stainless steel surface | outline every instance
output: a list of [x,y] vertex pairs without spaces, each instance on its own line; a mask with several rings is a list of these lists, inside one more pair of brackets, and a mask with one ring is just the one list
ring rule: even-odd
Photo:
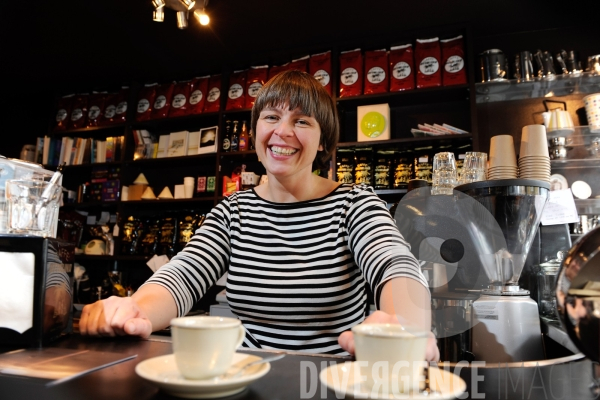
[[596,362],[600,361],[600,241],[600,227],[591,231],[579,239],[566,255],[560,270],[556,290],[556,295],[558,310],[562,324],[569,337],[573,342],[587,357]]

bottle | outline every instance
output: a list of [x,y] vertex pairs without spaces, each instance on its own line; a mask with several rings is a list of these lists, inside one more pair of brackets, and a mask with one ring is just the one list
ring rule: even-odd
[[238,121],[233,121],[233,130],[231,136],[231,152],[235,152],[239,150],[238,134],[238,130],[237,125],[238,125]]
[[242,121],[242,127],[241,132],[239,138],[239,151],[247,151],[248,149],[248,134],[246,126],[246,121]]
[[223,139],[222,146],[222,150],[225,152],[230,152],[231,150],[230,131],[230,121],[226,121],[226,131]]
[[252,130],[249,130],[248,133],[248,148],[249,150],[253,150],[255,149],[254,145],[254,141],[253,134]]

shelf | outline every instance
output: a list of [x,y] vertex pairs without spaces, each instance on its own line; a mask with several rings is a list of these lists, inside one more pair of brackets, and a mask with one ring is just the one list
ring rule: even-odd
[[571,169],[599,167],[600,165],[600,158],[588,158],[584,159],[559,159],[551,160],[551,170],[558,169]]
[[122,163],[125,166],[139,166],[158,165],[166,163],[187,163],[192,162],[197,160],[208,159],[216,157],[216,152],[211,153],[173,157],[168,157],[147,159],[129,160]]
[[[74,165],[70,165],[63,167],[66,169],[76,170],[77,169],[86,169],[96,167],[102,167],[121,166],[123,162],[117,161],[113,161],[115,162],[95,163],[90,163]],[[56,166],[45,166],[45,168],[56,168]]]
[[115,207],[120,204],[120,201],[109,201],[105,202],[93,202],[71,203],[67,203],[60,207],[63,209],[71,210],[74,209],[78,209],[101,208],[111,208]]
[[600,199],[575,199],[575,203],[578,214],[589,215],[600,215]]
[[212,118],[216,120],[221,112],[217,111],[215,112],[204,113],[177,117],[170,117],[158,119],[153,119],[145,121],[136,121],[130,124],[132,129],[148,129],[159,128],[165,125],[179,124],[181,123],[198,122],[203,120]]
[[223,111],[222,114],[224,116],[229,115],[242,114],[246,114],[251,113],[252,109],[250,108],[246,109],[242,109],[228,110]]
[[91,260],[102,261],[146,261],[154,255],[96,255],[76,254],[75,259],[79,261]]
[[238,157],[248,155],[256,155],[256,151],[254,150],[249,150],[245,151],[227,152],[221,152],[219,153],[221,157]]
[[464,139],[471,139],[473,134],[456,134],[454,135],[434,136],[416,137],[412,137],[395,139],[383,140],[379,141],[357,142],[342,142],[338,143],[337,147],[363,147],[367,146],[390,145],[405,143],[424,142],[431,142],[451,140]]
[[93,133],[101,131],[118,130],[122,133],[124,128],[127,126],[127,123],[120,123],[118,124],[103,126],[88,127],[61,131],[53,131],[49,134],[56,137],[71,136],[72,134],[89,133]]
[[469,85],[460,85],[417,89],[395,92],[389,92],[356,96],[337,98],[335,100],[338,106],[343,108],[350,107],[348,108],[364,105],[383,103],[388,103],[392,105],[400,104],[413,105],[424,101],[431,102],[460,101],[466,101],[469,97]]
[[215,199],[214,194],[212,194],[205,197],[199,197],[179,199],[166,199],[144,200],[133,200],[121,201],[121,205],[126,206],[152,205],[165,204],[178,204],[193,203],[214,202]]
[[588,72],[577,75],[558,75],[552,80],[537,78],[533,81],[525,82],[519,82],[516,80],[509,80],[480,83],[475,84],[476,92],[476,103],[486,103],[515,100],[565,96],[573,94],[588,94],[600,92],[600,75],[594,75]]
[[375,193],[378,195],[390,195],[403,194],[407,193],[407,189],[375,189]]

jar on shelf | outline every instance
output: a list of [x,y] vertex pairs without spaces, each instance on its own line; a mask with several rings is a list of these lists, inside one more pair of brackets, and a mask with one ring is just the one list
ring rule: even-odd
[[336,157],[337,159],[336,167],[336,171],[337,181],[340,183],[354,183],[354,149],[350,148],[338,148]]
[[391,166],[394,153],[394,150],[378,150],[376,153],[374,165],[374,189],[389,189],[391,186],[391,174],[392,170]]
[[551,260],[539,265],[539,270],[537,273],[537,288],[538,292],[537,297],[540,316],[555,320],[558,319],[556,298],[555,294],[557,275],[566,252],[558,251],[556,259]]
[[406,151],[400,151],[395,153],[395,157],[394,166],[392,187],[395,189],[405,189],[413,174],[412,152]]
[[373,178],[372,169],[373,152],[371,147],[367,147],[363,148],[356,148],[355,153],[354,183],[359,184],[372,185]]
[[421,179],[425,180],[430,184],[432,183],[433,161],[433,156],[430,152],[432,147],[427,147],[429,148],[415,149],[414,170],[414,179]]

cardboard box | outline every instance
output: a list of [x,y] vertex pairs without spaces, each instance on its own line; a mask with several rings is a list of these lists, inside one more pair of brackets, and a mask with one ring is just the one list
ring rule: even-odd
[[137,200],[141,200],[144,192],[148,186],[149,185],[141,184],[133,184],[129,186],[128,187],[128,200],[130,201]]

